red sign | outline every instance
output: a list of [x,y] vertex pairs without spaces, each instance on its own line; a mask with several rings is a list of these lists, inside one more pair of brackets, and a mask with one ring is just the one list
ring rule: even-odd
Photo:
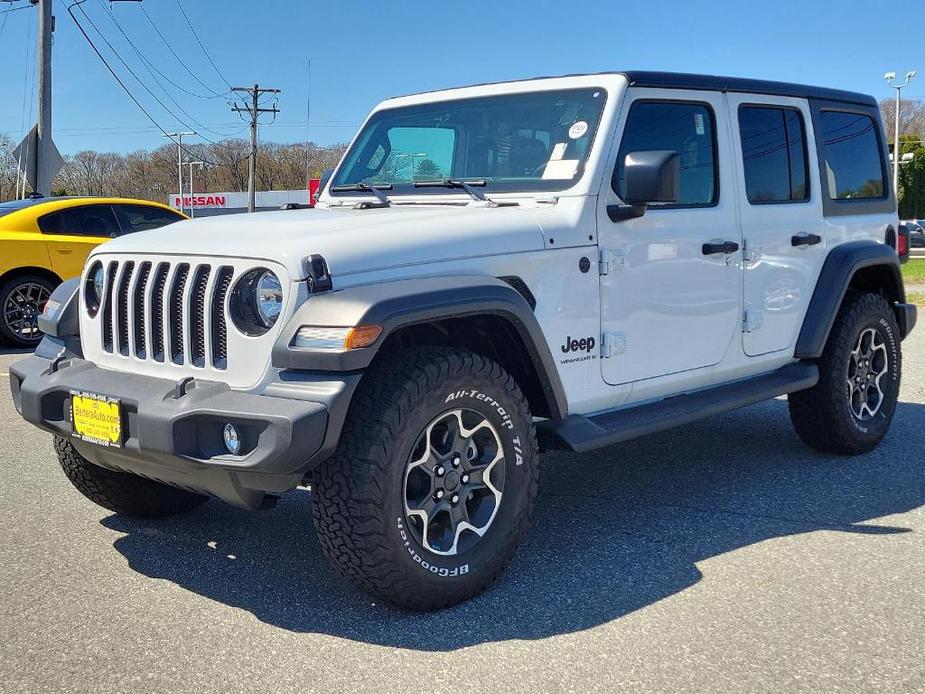
[[319,193],[320,179],[313,179],[308,180],[309,206],[314,207],[318,193]]
[[[226,207],[226,196],[222,195],[198,195],[192,196],[184,195],[182,199],[182,207],[187,208],[210,207]],[[175,196],[173,206],[179,209],[181,206],[181,197]]]

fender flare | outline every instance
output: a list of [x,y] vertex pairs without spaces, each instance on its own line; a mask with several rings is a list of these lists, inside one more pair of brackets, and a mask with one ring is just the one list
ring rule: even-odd
[[[387,338],[398,330],[412,325],[447,319],[483,315],[497,316],[507,321],[520,337],[537,372],[548,408],[554,419],[567,417],[567,402],[558,371],[542,330],[527,300],[504,280],[482,276],[451,276],[418,278],[365,285],[312,295],[299,307],[280,333],[272,351],[272,366],[281,369],[339,372],[362,371],[368,367]],[[303,325],[337,327],[380,325],[383,333],[370,347],[342,352],[293,347],[296,334]]]
[[894,249],[885,244],[872,241],[852,241],[834,247],[826,257],[816,284],[795,348],[795,358],[814,359],[821,356],[841,304],[854,276],[862,269],[880,265],[886,269],[889,285],[883,288],[891,298],[900,325],[901,339],[912,329],[906,316],[905,305],[905,292],[900,269],[899,259]]

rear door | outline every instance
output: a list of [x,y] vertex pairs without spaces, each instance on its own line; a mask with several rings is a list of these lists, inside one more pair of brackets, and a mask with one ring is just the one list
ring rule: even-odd
[[[722,92],[636,88],[629,90],[618,128],[622,133],[611,180],[606,183],[599,200],[598,235],[602,256],[600,281],[603,340],[602,378],[615,385],[711,366],[721,361],[740,329],[741,271],[737,262],[740,239],[730,155],[730,133]],[[621,200],[623,164],[629,152],[667,150],[678,152],[680,164],[679,198],[676,204],[652,204],[642,217],[614,222],[608,217],[607,206]]]
[[91,250],[100,244],[120,234],[120,226],[111,205],[105,204],[88,204],[66,208],[40,217],[38,221],[41,230],[45,236],[53,270],[64,280],[79,276]]
[[821,194],[811,172],[818,172],[809,105],[802,99],[731,93],[728,97],[730,121],[732,125],[744,245],[744,317],[743,348],[746,355],[757,356],[792,348],[803,320],[826,250]]

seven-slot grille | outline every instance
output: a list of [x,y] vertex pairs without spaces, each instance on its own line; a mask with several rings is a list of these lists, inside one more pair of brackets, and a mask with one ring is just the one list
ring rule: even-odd
[[127,260],[122,262],[111,261],[106,264],[105,291],[101,308],[102,348],[107,353],[149,361],[165,362],[202,368],[208,366],[221,370],[227,369],[227,330],[225,308],[234,270],[229,266],[180,262]]

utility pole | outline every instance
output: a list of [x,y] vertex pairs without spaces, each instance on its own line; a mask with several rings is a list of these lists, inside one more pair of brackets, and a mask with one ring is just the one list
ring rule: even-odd
[[51,62],[52,46],[52,34],[54,30],[53,0],[29,0],[34,4],[39,4],[39,22],[38,49],[40,57],[38,63],[38,113],[34,180],[36,192],[48,198],[51,194],[52,178],[55,174],[51,164],[54,147],[52,143],[52,101],[51,97],[52,79],[52,66]]
[[281,90],[270,88],[260,88],[257,83],[252,87],[232,87],[233,92],[249,94],[250,103],[244,106],[235,105],[231,110],[238,113],[247,112],[250,117],[250,140],[248,202],[248,212],[254,212],[256,205],[256,165],[258,121],[261,113],[273,113],[274,117],[279,112],[276,106],[269,108],[263,108],[259,106],[259,97],[264,93],[278,94]]
[[194,219],[195,215],[194,189],[193,178],[193,166],[196,165],[202,168],[205,163],[201,161],[190,161],[186,163],[189,165],[189,174],[190,204],[190,217]]
[[895,119],[894,141],[893,154],[893,178],[894,194],[898,206],[899,201],[898,196],[898,190],[899,186],[898,182],[900,153],[900,119],[901,99],[900,101],[901,90],[908,85],[918,72],[911,70],[905,74],[905,82],[902,84],[894,84],[896,77],[896,72],[887,72],[884,77],[888,84],[896,90]]
[[182,138],[185,136],[195,136],[197,133],[193,131],[186,131],[182,132],[164,133],[163,136],[168,138],[177,143],[178,163],[178,185],[180,208],[180,213],[184,212],[183,197],[183,181],[182,168],[183,164],[182,151]]

